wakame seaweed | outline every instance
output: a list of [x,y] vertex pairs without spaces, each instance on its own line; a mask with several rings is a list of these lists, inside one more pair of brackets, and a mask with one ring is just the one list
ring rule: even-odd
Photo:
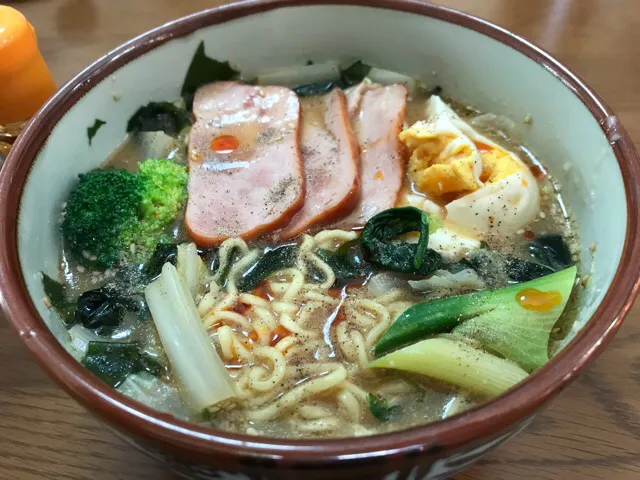
[[74,302],[69,301],[68,296],[67,289],[65,285],[54,280],[43,272],[42,273],[42,280],[44,292],[50,303],[52,308],[56,311],[61,318],[66,327],[71,327],[74,323],[74,312],[76,307]]
[[162,131],[168,135],[175,136],[182,131],[185,127],[189,127],[192,123],[192,119],[191,114],[184,109],[178,107],[172,103],[168,102],[151,102],[146,105],[139,108],[128,121],[126,129],[127,133],[151,132]]
[[[429,216],[424,212],[414,207],[401,207],[386,210],[372,217],[365,226],[360,237],[365,257],[370,262],[383,269],[391,271],[416,274],[425,276],[431,274],[444,265],[441,255],[428,247],[429,227]],[[396,237],[411,232],[418,232],[420,236],[417,244],[397,240]]]
[[297,86],[293,88],[297,95],[302,96],[310,96],[326,94],[335,88],[345,89],[360,83],[369,73],[372,67],[359,61],[357,61],[345,69],[340,71],[339,78],[322,82],[316,82]]
[[95,119],[94,124],[91,126],[87,128],[87,133],[88,141],[90,146],[92,145],[92,141],[95,136],[100,128],[104,125],[106,124],[106,122],[102,120],[98,119]]
[[107,342],[97,342],[93,341],[89,343],[86,355],[83,361],[85,367],[112,387],[116,388],[123,383],[130,374],[144,371],[159,377],[164,371],[164,367],[151,357],[141,352],[138,342],[125,343]]
[[198,88],[205,84],[217,81],[225,81],[237,79],[241,73],[231,67],[230,62],[221,62],[207,56],[205,52],[204,42],[202,40],[196,50],[186,74],[181,90],[181,95],[184,99],[188,110],[191,109],[195,93]]
[[252,265],[244,272],[237,282],[238,289],[243,292],[248,292],[253,290],[265,279],[271,274],[284,269],[293,267],[296,261],[298,250],[298,245],[294,243],[290,243],[266,249],[263,255]]
[[360,239],[354,239],[343,244],[335,251],[320,249],[316,250],[316,255],[322,260],[329,265],[334,272],[336,279],[334,287],[339,287],[348,284],[350,281],[367,277],[372,271],[371,267],[365,260]]
[[161,243],[157,245],[157,246],[152,256],[144,265],[141,272],[147,281],[151,281],[160,275],[163,265],[168,262],[176,266],[177,262],[177,244]]
[[549,267],[555,271],[561,270],[573,265],[572,255],[569,248],[565,242],[561,234],[546,234],[538,237],[528,243],[528,252],[531,256],[533,260],[541,264]]

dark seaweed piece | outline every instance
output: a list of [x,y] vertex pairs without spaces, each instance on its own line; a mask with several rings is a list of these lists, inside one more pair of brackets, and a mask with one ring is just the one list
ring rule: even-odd
[[191,110],[194,94],[199,87],[211,82],[232,80],[239,77],[240,72],[232,68],[229,62],[221,62],[209,57],[206,55],[203,41],[201,41],[196,50],[186,74],[181,90],[181,95],[186,102],[187,110]]
[[160,243],[156,248],[152,256],[142,268],[142,273],[146,280],[150,282],[151,281],[159,276],[165,263],[169,262],[175,266],[177,263],[177,244]]
[[334,287],[340,287],[345,285],[354,280],[365,278],[372,272],[372,268],[365,260],[360,239],[354,239],[343,244],[335,251],[331,251],[323,249],[316,250],[316,253],[323,261],[329,265],[334,272],[336,279]]
[[442,87],[438,85],[437,85],[429,91],[429,96],[436,95],[440,95],[442,92]]
[[555,270],[545,265],[520,259],[515,257],[507,256],[505,258],[505,269],[510,281],[514,283],[520,283],[525,282],[551,274],[555,272]]
[[115,388],[122,384],[129,374],[139,371],[139,365],[140,355],[138,343],[89,342],[86,356],[83,362],[84,366],[93,373],[108,384]]
[[293,88],[294,91],[298,96],[303,97],[321,95],[328,93],[335,88],[340,88],[339,82],[331,80],[330,81],[318,82],[297,86]]
[[535,240],[528,242],[528,251],[535,262],[545,265],[551,268],[555,271],[561,270],[573,265],[571,253],[561,234],[548,234],[537,237]]
[[191,114],[184,109],[182,109],[169,102],[151,102],[146,105],[139,108],[128,121],[126,131],[128,133],[149,132],[162,131],[171,136],[175,136],[185,128],[192,124]]
[[298,251],[298,247],[296,243],[290,243],[266,249],[263,255],[252,265],[246,270],[238,280],[237,285],[239,291],[246,292],[254,290],[259,284],[271,274],[283,269],[290,268],[295,265]]
[[370,65],[365,64],[360,61],[357,61],[344,70],[340,71],[340,88],[347,88],[357,84],[363,81],[369,73],[372,68]]
[[79,297],[74,317],[74,323],[81,323],[85,328],[93,330],[100,335],[105,335],[110,333],[121,324],[126,314],[127,308],[114,292],[108,288],[102,288],[94,290],[86,291]]
[[158,377],[167,369],[146,353],[140,353],[140,345],[136,342],[127,343],[107,342],[97,342],[93,341],[89,343],[86,355],[82,364],[89,370],[112,387],[116,388],[123,383],[130,374],[141,372],[146,372]]
[[293,88],[297,95],[304,97],[325,94],[336,88],[346,89],[361,82],[369,73],[372,67],[361,62],[357,61],[345,69],[340,71],[340,75],[338,79],[320,82],[316,82],[309,84],[300,85]]
[[205,249],[198,249],[198,253],[206,266],[208,267],[211,272],[215,272],[219,267],[219,263],[220,261],[218,248],[207,248]]
[[383,422],[390,420],[394,416],[400,411],[400,406],[397,405],[393,406],[389,405],[387,401],[380,396],[372,394],[368,394],[367,399],[369,406],[371,412],[374,417]]
[[[495,288],[501,286],[492,284],[500,272],[504,272],[509,283],[520,283],[528,281],[554,273],[554,270],[544,265],[519,258],[509,255],[504,255],[497,252],[485,250],[479,250],[457,264],[459,266],[469,267],[476,271],[491,287]],[[460,268],[458,267],[450,267],[449,270],[453,268]]]
[[49,300],[51,306],[58,314],[61,318],[64,324],[69,328],[74,324],[74,319],[75,303],[68,301],[67,289],[65,285],[54,280],[42,272],[42,281],[45,294]]
[[135,373],[142,371],[144,371],[156,377],[161,377],[166,370],[166,368],[151,356],[145,353],[140,355],[138,363],[138,369]]
[[106,122],[102,120],[98,119],[95,119],[94,124],[91,126],[87,128],[87,134],[89,145],[92,145],[92,141],[95,136],[100,128],[104,125],[106,124]]
[[[436,251],[427,248],[429,232],[429,218],[426,213],[414,207],[400,207],[386,210],[372,217],[365,226],[360,236],[365,257],[370,262],[386,270],[427,276],[444,265],[442,258]],[[398,236],[410,232],[419,232],[420,236],[417,244],[393,240]]]

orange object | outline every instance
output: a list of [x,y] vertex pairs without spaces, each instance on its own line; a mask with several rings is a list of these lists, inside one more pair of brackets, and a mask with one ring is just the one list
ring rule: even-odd
[[229,135],[222,135],[213,139],[211,143],[211,150],[216,153],[223,154],[227,154],[231,153],[236,150],[239,146],[239,140],[235,136]]
[[548,311],[562,302],[562,297],[560,293],[556,291],[545,292],[531,288],[526,288],[517,293],[516,300],[524,309],[534,311]]
[[35,31],[33,27],[19,11],[7,6],[0,6],[0,124],[6,124],[26,120],[31,117],[56,90],[55,82],[39,51]]

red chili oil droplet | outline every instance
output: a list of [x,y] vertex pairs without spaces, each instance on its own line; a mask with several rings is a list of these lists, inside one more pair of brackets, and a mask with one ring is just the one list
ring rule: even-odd
[[527,228],[525,228],[523,235],[523,237],[527,240],[531,240],[535,239],[536,235],[535,234],[531,229]]
[[239,146],[239,140],[235,136],[229,135],[222,135],[213,139],[210,146],[211,151],[221,154],[228,154],[234,152]]
[[529,168],[531,172],[536,179],[541,179],[545,177],[547,172],[546,171],[541,165],[531,165]]
[[527,310],[542,312],[548,311],[562,303],[562,295],[556,291],[545,292],[532,288],[528,288],[520,291],[516,294],[516,300],[520,306]]
[[276,345],[279,341],[288,336],[292,333],[282,325],[278,325],[272,332],[270,340],[270,344],[272,347]]
[[483,142],[476,141],[474,143],[477,149],[482,153],[490,151],[495,149],[493,147]]

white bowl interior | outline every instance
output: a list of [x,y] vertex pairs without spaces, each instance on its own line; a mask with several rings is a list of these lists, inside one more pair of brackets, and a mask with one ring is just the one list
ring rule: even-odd
[[[446,22],[413,14],[366,7],[338,6],[308,6],[282,9],[240,19],[202,29],[189,36],[170,41],[131,62],[97,85],[74,106],[54,128],[33,167],[24,190],[19,219],[19,257],[28,289],[39,312],[64,345],[69,337],[59,320],[45,308],[39,271],[55,276],[58,271],[60,240],[58,220],[61,206],[78,174],[97,167],[124,138],[126,121],[139,106],[153,100],[172,100],[178,98],[185,72],[199,42],[204,39],[207,55],[229,60],[244,73],[251,74],[278,66],[303,65],[309,58],[314,61],[337,60],[346,63],[359,59],[375,66],[420,77],[430,86],[442,85],[449,95],[484,111],[507,115],[518,123],[525,143],[563,185],[563,195],[578,220],[583,248],[582,257],[585,270],[592,269],[592,277],[582,297],[578,321],[569,339],[585,324],[601,301],[611,282],[619,262],[625,237],[627,208],[621,172],[611,147],[600,126],[577,96],[550,72],[518,51],[483,34]],[[97,118],[107,122],[88,146],[86,130]],[[598,246],[594,258],[587,247],[594,243]],[[530,114],[534,122],[526,126],[522,120]]]

